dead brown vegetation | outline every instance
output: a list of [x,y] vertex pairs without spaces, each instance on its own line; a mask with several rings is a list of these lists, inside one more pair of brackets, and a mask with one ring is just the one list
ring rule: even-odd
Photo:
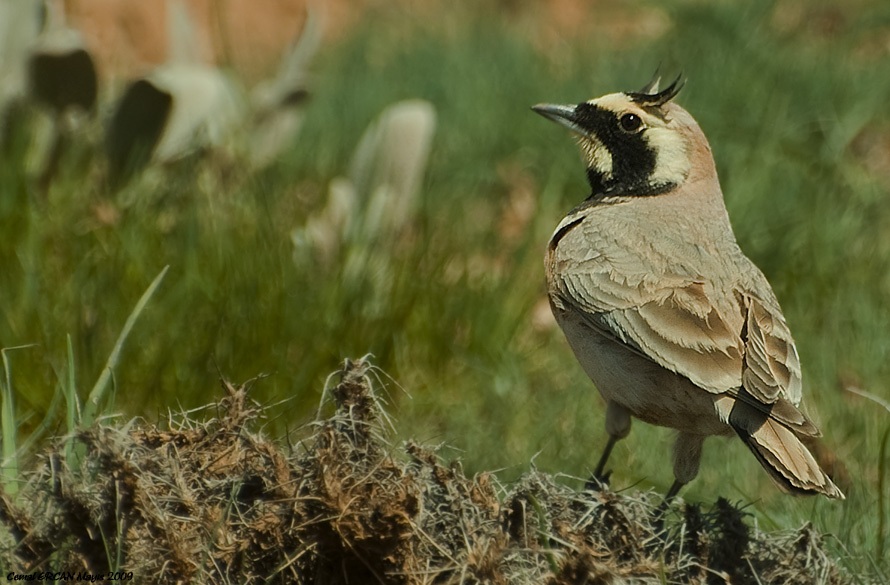
[[248,397],[250,383],[237,387],[224,383],[226,395],[216,406],[216,416],[198,424],[185,414],[171,418],[166,430],[150,424],[98,425],[79,434],[73,444],[61,438],[42,455],[41,462],[15,500],[5,496],[0,507],[0,561],[8,572],[130,570],[138,583],[484,583],[611,584],[630,583],[837,584],[850,582],[825,550],[822,537],[809,526],[782,534],[766,534],[751,527],[743,512],[723,499],[707,510],[695,505],[675,505],[663,522],[657,519],[658,494],[577,491],[533,470],[511,486],[501,486],[491,473],[467,477],[458,463],[445,463],[432,450],[410,442],[398,448],[387,441],[387,419],[372,385],[373,366],[362,360],[344,364],[339,384],[329,391],[335,412],[306,426],[298,443],[288,450],[253,430],[263,413]]

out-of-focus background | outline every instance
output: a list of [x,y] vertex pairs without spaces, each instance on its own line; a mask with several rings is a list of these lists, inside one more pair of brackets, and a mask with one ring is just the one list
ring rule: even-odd
[[[166,264],[170,271],[129,334],[113,374],[114,412],[151,418],[207,403],[219,392],[218,375],[238,381],[269,373],[251,392],[261,403],[278,403],[267,432],[280,435],[306,422],[318,407],[326,377],[344,357],[374,354],[400,436],[440,444],[469,471],[494,470],[506,482],[530,467],[586,478],[605,442],[601,402],[552,320],[544,295],[542,254],[559,218],[588,195],[582,166],[571,137],[528,110],[539,101],[574,103],[609,92],[639,89],[659,65],[666,76],[682,71],[689,80],[678,100],[698,120],[711,142],[733,224],[742,248],[767,274],[784,308],[803,361],[806,409],[821,426],[846,503],[781,495],[739,441],[708,441],[701,476],[683,492],[687,499],[745,501],[763,528],[796,527],[807,521],[830,533],[854,570],[885,569],[890,519],[890,116],[890,6],[880,0],[712,2],[617,2],[570,0],[407,1],[195,0],[190,2],[83,0],[48,4],[34,15],[12,0],[0,7],[0,342],[21,436],[60,429],[59,389],[73,379],[83,398],[100,374],[137,299]],[[613,488],[667,488],[672,432],[638,424],[613,455]]]

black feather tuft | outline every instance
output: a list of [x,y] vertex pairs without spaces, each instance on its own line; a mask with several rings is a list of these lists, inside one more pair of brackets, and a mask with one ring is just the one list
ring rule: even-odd
[[626,94],[632,101],[642,106],[662,106],[671,100],[678,94],[685,84],[685,80],[681,74],[669,85],[662,90],[655,93],[649,93],[657,86],[660,79],[657,69],[653,80],[648,83],[638,92],[631,92]]
[[657,92],[661,81],[660,68],[661,70],[661,64],[659,63],[649,82],[640,89],[636,94],[648,94],[650,95]]

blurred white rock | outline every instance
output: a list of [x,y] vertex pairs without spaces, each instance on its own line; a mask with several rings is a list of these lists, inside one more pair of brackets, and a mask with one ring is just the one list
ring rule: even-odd
[[80,131],[96,109],[98,93],[98,77],[94,61],[80,33],[67,25],[63,0],[34,1],[30,0],[0,0],[0,143],[17,133],[14,128],[24,128],[27,136],[24,161],[25,168],[38,174],[38,186],[44,191],[56,174],[61,159],[76,131],[86,143],[91,133]]
[[154,159],[163,162],[174,160],[197,148],[222,146],[235,129],[242,116],[242,103],[233,84],[219,69],[190,63],[171,63],[152,72],[145,79],[156,91],[165,93],[170,96],[171,105],[166,121],[166,125],[154,150]]
[[47,107],[57,115],[64,115],[71,109],[85,113],[94,112],[98,94],[98,78],[95,63],[86,46],[80,32],[68,26],[66,21],[63,2],[59,0],[49,0],[46,4],[47,19],[43,30],[36,39],[28,58],[28,93],[37,102]]
[[326,206],[318,213],[308,218],[303,227],[293,230],[291,235],[295,250],[295,258],[299,261],[314,258],[320,265],[329,266],[334,262],[344,240],[347,239],[355,221],[358,199],[352,182],[347,179],[340,177],[332,180],[329,185]]
[[28,56],[40,31],[41,21],[41,2],[37,0],[0,0],[0,124],[4,122],[6,109],[12,101],[22,99],[26,90],[26,75]]
[[413,220],[418,209],[418,196],[427,165],[436,123],[436,112],[431,103],[421,100],[408,100],[393,104],[384,110],[362,135],[351,162],[348,178],[340,177],[330,181],[325,207],[292,232],[296,260],[299,266],[311,259],[326,269],[339,269],[345,286],[362,281],[373,287],[376,298],[383,299],[386,294],[393,255],[400,236]]
[[369,238],[380,234],[394,234],[403,228],[416,211],[418,191],[425,172],[436,123],[436,112],[432,104],[423,100],[416,99],[398,102],[386,108],[364,133],[354,154],[350,168],[350,178],[361,198],[367,201],[363,218],[364,230]]
[[184,5],[179,0],[168,0],[168,61],[128,86],[114,109],[106,134],[106,151],[108,156],[110,183],[117,187],[150,163],[172,162],[201,149],[221,147],[230,141],[244,118],[245,104],[238,86],[220,68],[202,63],[194,28]]

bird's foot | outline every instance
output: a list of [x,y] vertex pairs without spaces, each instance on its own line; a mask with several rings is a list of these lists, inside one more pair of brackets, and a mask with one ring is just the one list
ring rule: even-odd
[[659,504],[654,513],[654,521],[657,527],[663,527],[663,522],[665,515],[668,510],[670,506],[670,501],[666,499]]
[[595,472],[585,484],[585,490],[592,491],[601,492],[608,488],[612,471],[611,470],[603,472]]
[[671,506],[672,502],[676,499],[677,495],[684,484],[678,481],[675,481],[667,493],[662,501],[655,510],[653,521],[653,526],[657,534],[661,534],[663,538],[665,534],[664,518],[667,512]]

